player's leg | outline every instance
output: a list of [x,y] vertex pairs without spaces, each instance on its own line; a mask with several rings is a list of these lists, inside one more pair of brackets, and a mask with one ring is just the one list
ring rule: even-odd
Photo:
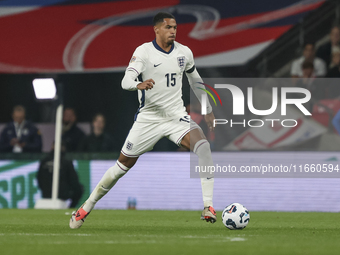
[[[189,149],[195,153],[199,158],[199,165],[202,170],[202,167],[212,166],[213,164],[210,147],[210,145],[203,133],[201,129],[197,128],[192,130],[184,136],[181,142],[181,145]],[[206,176],[201,176],[201,183],[204,206],[204,209],[201,216],[201,219],[214,223],[216,220],[216,213],[213,207],[213,195],[214,179],[213,174],[205,173]]]
[[[199,156],[199,166],[209,166],[213,165],[210,148],[210,145],[201,129],[195,122],[191,120],[189,116],[185,114],[172,121],[167,129],[168,131],[168,138],[175,143],[189,149]],[[206,173],[206,177],[201,175],[201,182],[203,198],[204,206],[204,210],[202,213],[201,219],[204,219],[211,222],[216,222],[216,214],[212,204],[213,192],[214,180],[213,175],[207,174]]]
[[77,211],[72,214],[69,224],[70,228],[80,228],[84,222],[86,218],[90,213],[100,199],[110,191],[112,187],[116,184],[119,179],[124,176],[127,172],[137,161],[138,157],[127,157],[121,153],[115,165],[109,168],[105,173],[89,197],[84,203]]
[[83,208],[86,212],[90,212],[94,207],[97,202],[115,185],[120,178],[124,176],[127,172],[137,161],[138,157],[128,157],[120,153],[120,155],[114,166],[110,167],[106,172],[95,188],[86,202],[84,203]]
[[86,201],[72,216],[70,220],[70,228],[80,228],[84,221],[96,204],[117,182],[121,177],[125,175],[130,168],[135,164],[140,155],[152,149],[156,142],[161,138],[158,131],[157,126],[153,123],[141,123],[135,122],[128,135],[125,142],[120,155],[114,166],[109,168]]

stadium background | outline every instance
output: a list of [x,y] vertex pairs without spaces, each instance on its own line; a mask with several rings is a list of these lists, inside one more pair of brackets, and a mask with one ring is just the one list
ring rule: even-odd
[[[154,38],[151,26],[151,17],[160,10],[173,12],[179,25],[177,40],[191,48],[195,56],[198,70],[203,77],[289,77],[285,67],[295,58],[300,56],[303,43],[308,40],[321,41],[328,33],[331,25],[339,19],[339,1],[292,1],[245,0],[231,5],[226,1],[167,1],[166,5],[158,1],[89,1],[43,0],[21,1],[0,1],[0,25],[3,37],[0,43],[0,128],[11,119],[11,112],[14,105],[21,104],[27,108],[27,118],[42,126],[53,125],[55,104],[51,103],[40,103],[35,100],[31,82],[35,77],[52,77],[65,86],[65,106],[77,109],[78,120],[87,130],[93,115],[98,112],[104,113],[107,118],[107,129],[122,144],[133,122],[133,117],[138,107],[137,93],[122,90],[120,84],[124,70],[137,46]],[[177,152],[177,147],[163,139],[151,153],[144,155],[134,169],[115,187],[115,191],[98,204],[98,208],[113,209],[126,208],[129,197],[137,198],[137,209],[183,209],[199,210],[201,206],[200,186],[198,179],[189,179],[189,156],[187,152]],[[249,210],[312,211],[340,211],[336,196],[340,190],[338,179],[216,179],[215,200],[217,210],[234,201],[247,205]],[[45,154],[0,154],[0,208],[32,208],[40,195],[35,178],[39,160]],[[270,152],[266,150],[247,152],[230,152],[230,158],[236,158],[235,164],[241,164],[237,158],[247,156],[243,163],[259,155],[275,153],[285,159],[290,156],[281,151],[293,151],[302,157],[320,158],[320,162],[338,162],[340,141],[333,129],[326,125],[329,130],[315,140],[305,144],[295,144],[279,148],[280,152]],[[89,154],[75,153],[67,155],[74,163],[85,189],[84,199],[108,167],[113,165],[119,152],[105,154]],[[183,98],[186,105],[190,104],[189,85],[184,81]],[[42,139],[50,139],[54,136],[53,129],[46,129]],[[246,130],[240,130],[232,137],[228,137],[226,145]],[[197,23],[197,18],[209,21],[203,24]],[[334,146],[323,146],[330,140]],[[50,147],[46,144],[44,152]],[[326,142],[320,143],[321,138]]]

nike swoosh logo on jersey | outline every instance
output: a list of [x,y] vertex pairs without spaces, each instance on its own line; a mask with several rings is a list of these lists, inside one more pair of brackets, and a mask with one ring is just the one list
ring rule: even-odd
[[162,63],[155,65],[154,63],[154,67],[156,67],[162,64]]

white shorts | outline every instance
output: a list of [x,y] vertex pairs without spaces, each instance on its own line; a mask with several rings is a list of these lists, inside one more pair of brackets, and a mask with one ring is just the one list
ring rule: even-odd
[[122,154],[128,157],[139,157],[140,155],[153,149],[154,146],[161,138],[166,137],[173,142],[179,146],[184,136],[192,130],[200,127],[192,120],[189,115],[184,115],[184,116],[160,122],[141,122],[135,121],[132,127],[129,132],[121,151]]

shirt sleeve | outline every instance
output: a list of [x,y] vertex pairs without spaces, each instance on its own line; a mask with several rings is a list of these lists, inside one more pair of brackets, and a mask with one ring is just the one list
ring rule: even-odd
[[145,71],[146,65],[147,54],[141,45],[138,47],[137,47],[132,57],[126,70],[133,70],[138,73],[138,75]]
[[125,74],[121,84],[123,89],[130,90],[130,91],[137,90],[137,85],[142,82],[140,82],[137,77],[142,73],[145,71],[146,65],[147,54],[144,49],[140,45],[135,51],[125,72]]
[[[193,68],[194,70],[191,72],[186,72],[187,77],[190,85],[195,95],[201,104],[202,95],[205,94],[206,96],[205,87],[203,81],[200,76],[195,67],[194,65]],[[212,112],[212,108],[208,98],[207,103],[206,111],[207,113],[208,114]]]
[[188,48],[187,47],[188,52],[187,53],[187,60],[185,70],[188,73],[192,73],[190,72],[194,71],[195,67],[194,59],[192,51]]
[[[191,87],[193,91],[200,103],[201,103],[202,94],[206,94],[206,92],[202,89],[206,89],[205,88],[203,81],[195,67],[194,59],[192,51],[187,47],[188,53],[187,52],[187,57],[188,61],[187,61],[185,69],[188,80]],[[207,103],[207,112],[208,114],[212,112],[212,108],[208,98]]]

